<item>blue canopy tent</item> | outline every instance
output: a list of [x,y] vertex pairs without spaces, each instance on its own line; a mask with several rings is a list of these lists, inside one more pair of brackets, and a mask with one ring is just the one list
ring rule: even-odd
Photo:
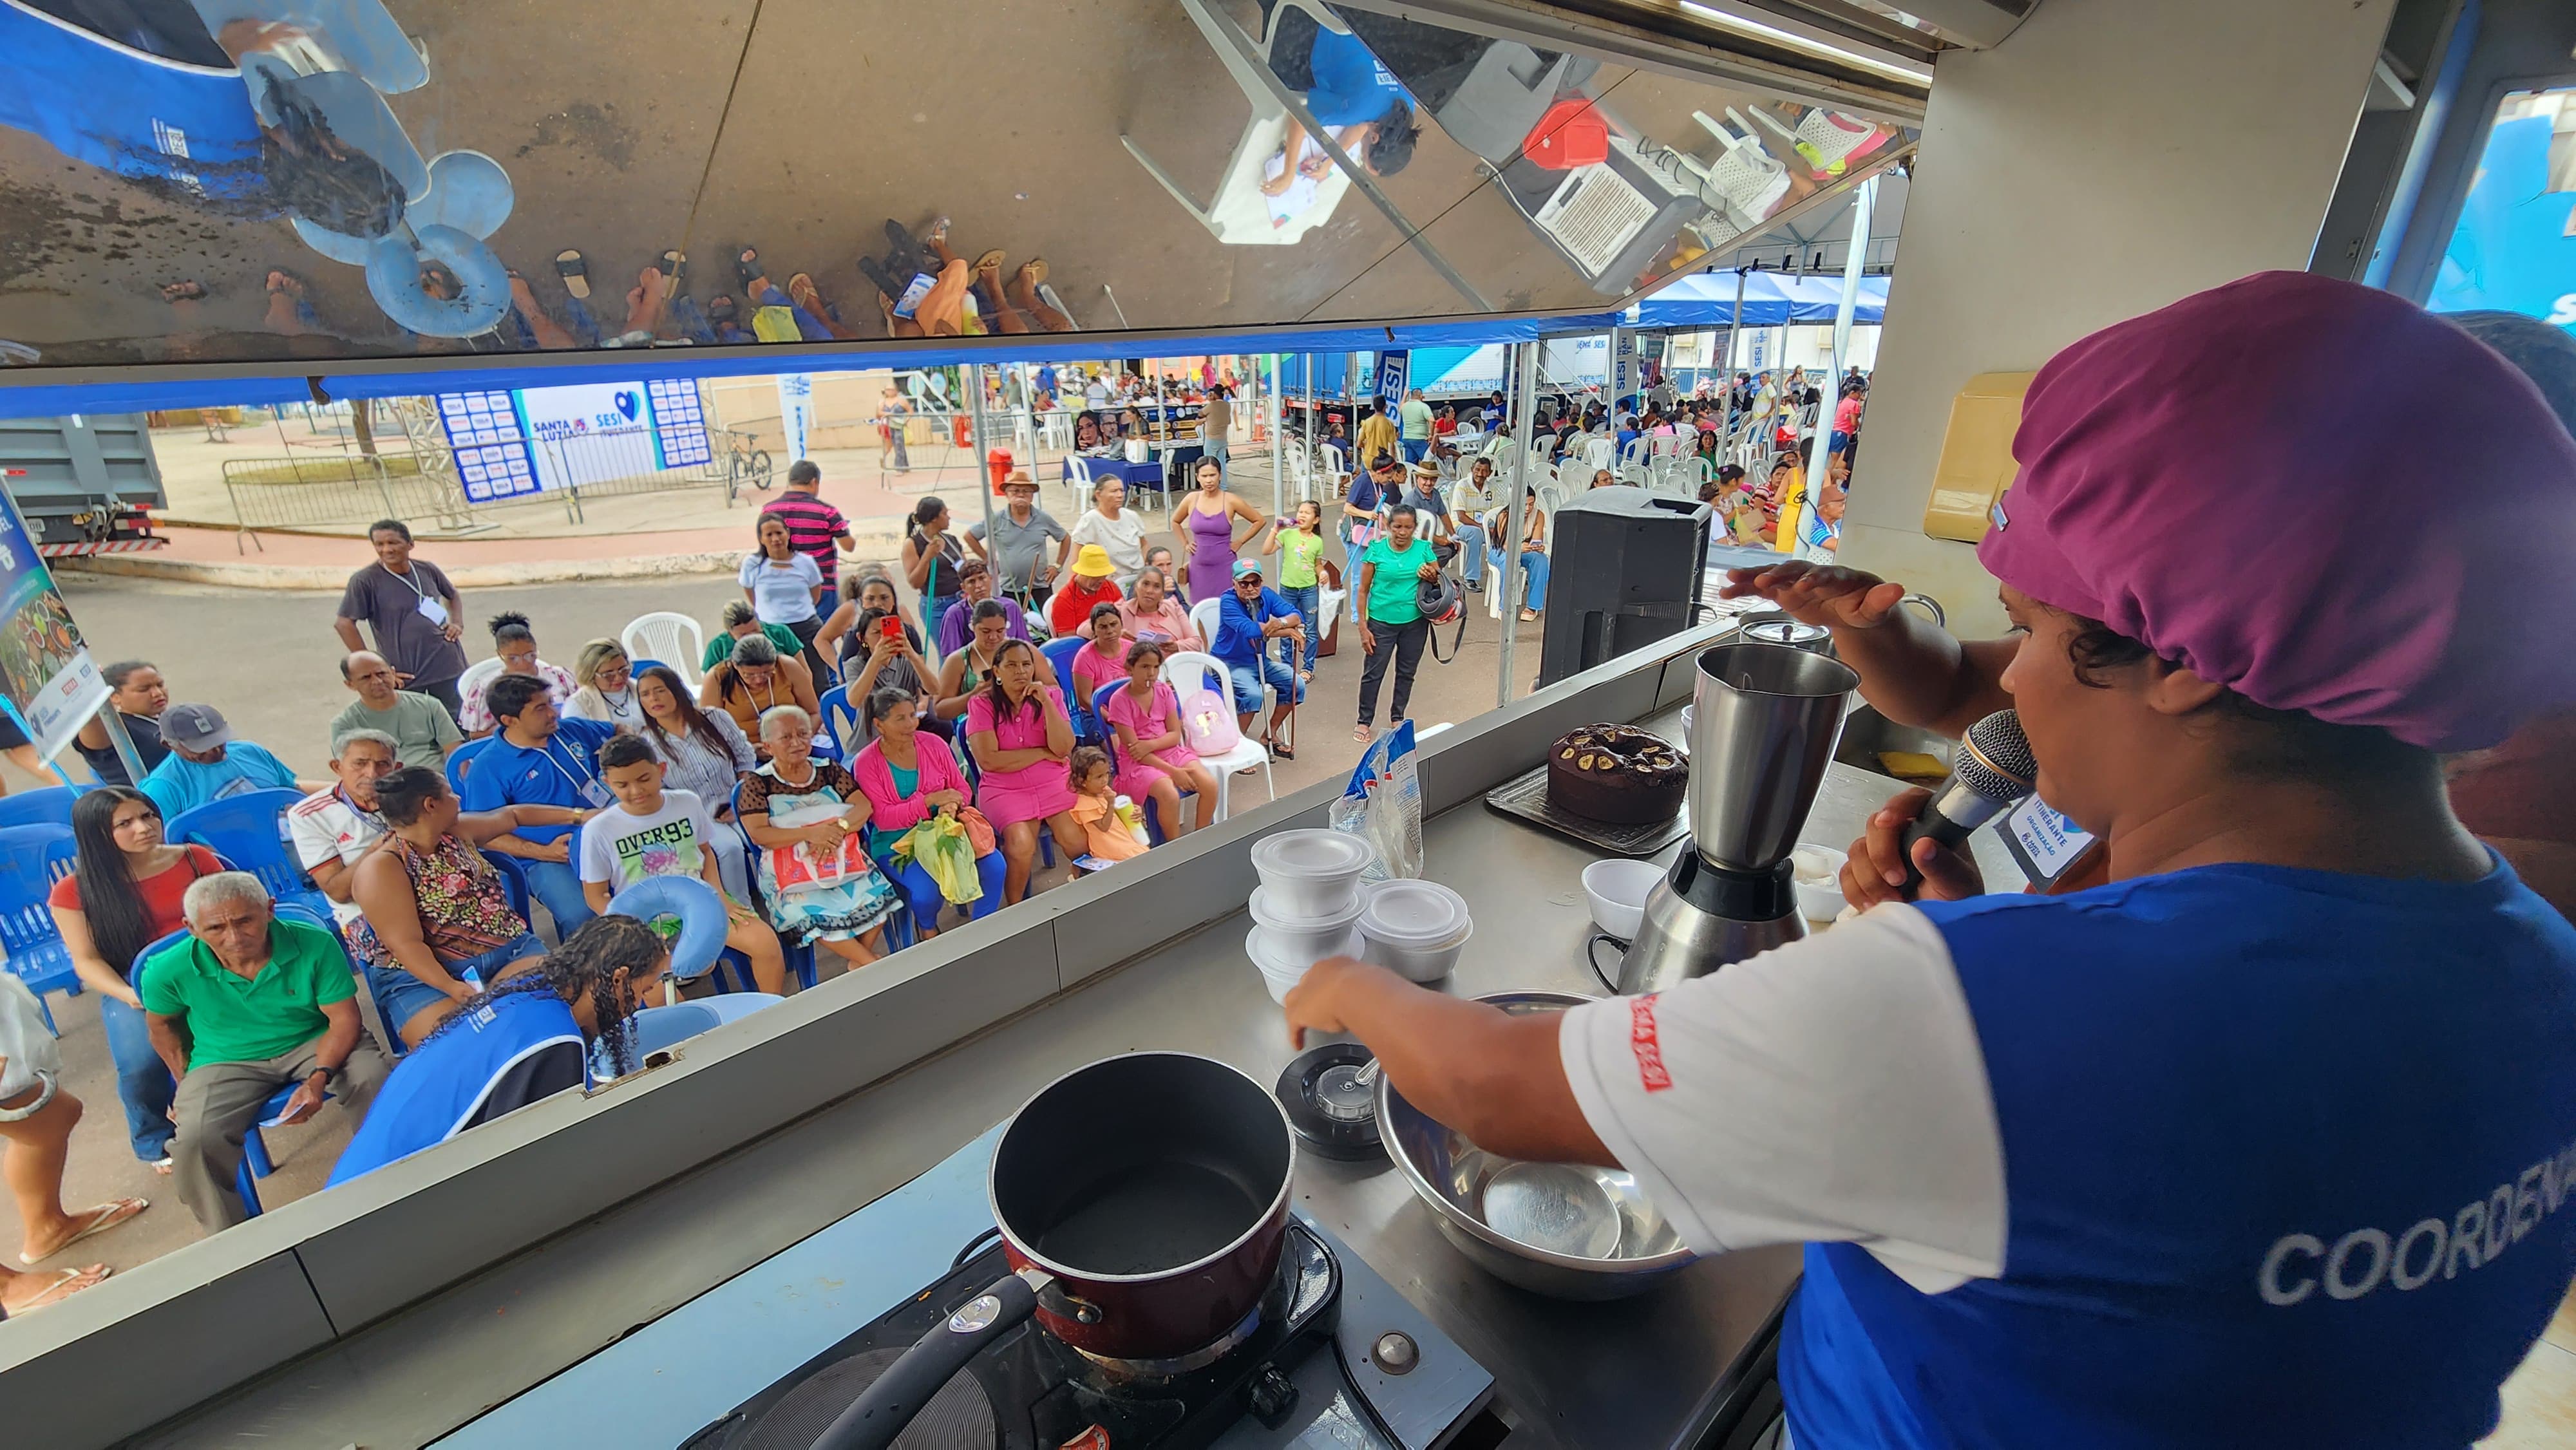
[[355,371],[348,362],[317,360],[288,377],[244,367],[230,377],[209,368],[184,370],[169,380],[108,379],[52,383],[43,368],[0,369],[0,418],[310,400],[307,377],[317,377],[325,398],[346,399],[664,379],[915,368],[970,362],[1086,361],[1107,356],[1180,356],[1207,353],[1316,353],[1527,341],[1548,333],[1610,327],[1618,314],[1566,316],[1477,317],[1452,320],[1137,336],[1118,332],[1019,335],[1008,338],[922,340],[824,349],[790,345],[646,348],[563,354],[486,354],[387,359]]
[[[1803,275],[1761,269],[1743,274],[1743,316],[1735,319],[1738,273],[1731,269],[1688,275],[1629,308],[1622,318],[1623,325],[1642,328],[1687,329],[1734,325],[1746,328],[1774,327],[1794,323],[1833,323],[1842,290],[1839,276]],[[1853,321],[1862,324],[1882,323],[1890,280],[1884,276],[1860,278]]]

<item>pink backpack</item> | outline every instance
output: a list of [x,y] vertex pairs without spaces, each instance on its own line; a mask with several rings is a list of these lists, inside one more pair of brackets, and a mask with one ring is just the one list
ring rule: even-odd
[[1202,757],[1221,756],[1241,745],[1241,737],[1230,697],[1230,681],[1225,692],[1207,687],[1202,676],[1201,682],[1180,701],[1180,726],[1184,742],[1194,753]]

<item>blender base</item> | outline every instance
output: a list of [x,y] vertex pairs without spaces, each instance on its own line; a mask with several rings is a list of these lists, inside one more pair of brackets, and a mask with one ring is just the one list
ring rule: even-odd
[[1786,859],[1762,871],[1742,871],[1709,863],[1693,846],[1687,846],[1646,901],[1638,933],[1622,959],[1616,987],[1621,995],[1656,992],[1808,935],[1808,928],[1796,902],[1793,863]]

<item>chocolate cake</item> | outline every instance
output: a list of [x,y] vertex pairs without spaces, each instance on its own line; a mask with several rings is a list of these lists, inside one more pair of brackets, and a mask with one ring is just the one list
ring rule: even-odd
[[1548,760],[1547,797],[1551,805],[1576,816],[1614,824],[1646,824],[1670,819],[1682,806],[1688,778],[1688,766],[1680,751],[1660,736],[1626,725],[1597,723],[1578,728],[1554,743]]

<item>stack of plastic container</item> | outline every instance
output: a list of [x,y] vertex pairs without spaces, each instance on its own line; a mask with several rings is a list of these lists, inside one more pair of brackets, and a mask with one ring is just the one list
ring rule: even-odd
[[1473,928],[1465,900],[1456,891],[1435,881],[1390,878],[1369,887],[1356,922],[1362,939],[1361,959],[1387,968],[1418,983],[1446,978],[1456,968]]
[[1360,880],[1374,858],[1370,847],[1356,835],[1325,829],[1278,832],[1256,843],[1249,854],[1262,883],[1251,896],[1249,908],[1255,924],[1246,941],[1246,954],[1260,971],[1274,1000],[1282,1001],[1313,964],[1333,955],[1357,955],[1357,926],[1365,901]]

